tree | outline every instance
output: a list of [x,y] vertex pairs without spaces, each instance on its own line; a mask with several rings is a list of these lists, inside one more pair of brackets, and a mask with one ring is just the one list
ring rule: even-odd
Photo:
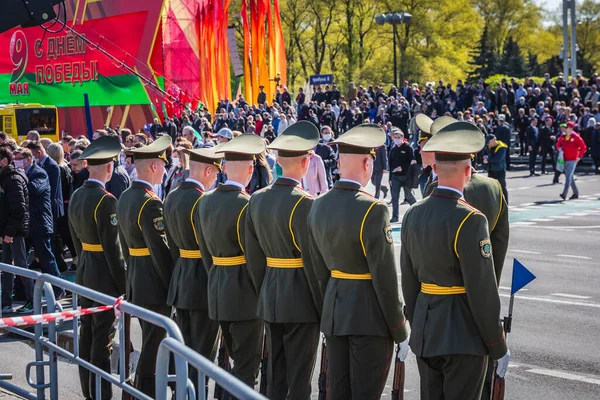
[[592,72],[600,70],[600,2],[593,0],[584,0],[578,8],[578,16],[579,22],[576,28],[577,39],[577,43],[579,47],[578,62],[578,66],[582,71],[584,75],[590,76]]
[[496,67],[495,62],[495,56],[492,47],[489,42],[489,33],[488,26],[485,25],[477,46],[470,51],[470,55],[472,59],[468,64],[472,69],[469,73],[467,79],[469,81],[474,81],[486,78],[492,74]]
[[501,66],[500,73],[510,76],[522,78],[528,75],[527,67],[525,63],[525,60],[516,41],[510,36],[505,44],[500,66]]

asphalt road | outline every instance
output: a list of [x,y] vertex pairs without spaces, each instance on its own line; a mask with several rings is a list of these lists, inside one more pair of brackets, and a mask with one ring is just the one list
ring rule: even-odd
[[[507,178],[511,226],[511,238],[500,289],[504,315],[507,311],[513,259],[517,258],[538,277],[515,297],[513,329],[508,339],[512,357],[506,381],[506,398],[527,400],[600,399],[600,282],[600,175],[579,174],[577,182],[580,189],[580,200],[562,201],[558,197],[563,185],[551,185],[552,175],[529,177],[528,171],[509,171]],[[0,373],[14,373],[13,381],[26,388],[24,369],[26,363],[33,360],[34,353],[31,344],[8,335],[0,335]],[[61,360],[59,370],[61,399],[80,399],[77,367]],[[407,360],[405,395],[406,400],[419,399],[419,379],[413,354]],[[317,399],[317,384],[319,359],[313,377],[313,398]],[[382,398],[390,398],[392,378],[391,371]],[[139,331],[134,321],[134,343],[140,343]],[[0,389],[0,399],[13,397]],[[397,242],[395,246],[398,257],[401,244]],[[401,215],[408,207],[401,206]]]

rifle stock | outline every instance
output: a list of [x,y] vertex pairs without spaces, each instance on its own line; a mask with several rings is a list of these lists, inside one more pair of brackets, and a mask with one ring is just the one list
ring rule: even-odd
[[267,372],[268,356],[269,356],[268,352],[267,343],[267,337],[265,334],[264,336],[261,365],[260,368],[260,388],[259,392],[266,396],[267,394],[268,383]]
[[391,400],[403,400],[405,380],[405,363],[401,361],[398,356],[400,347],[398,344],[396,352],[393,381],[391,397]]
[[322,344],[321,355],[320,372],[318,380],[319,393],[318,400],[327,400],[327,384],[328,362],[328,358],[326,341],[323,335]]
[[492,400],[504,400],[505,388],[505,378],[500,377],[494,373],[494,377],[492,393]]

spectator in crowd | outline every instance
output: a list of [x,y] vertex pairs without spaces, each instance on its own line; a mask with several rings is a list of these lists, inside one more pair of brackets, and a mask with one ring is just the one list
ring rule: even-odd
[[553,126],[554,122],[553,118],[550,116],[544,120],[544,125],[539,131],[539,142],[541,161],[541,174],[547,174],[546,167],[547,158],[549,155],[553,171],[556,171],[556,167],[554,146],[556,137]]
[[488,167],[488,177],[498,180],[502,188],[503,194],[508,203],[508,194],[506,186],[506,159],[505,154],[508,150],[508,145],[502,141],[497,139],[496,135],[490,134],[487,139],[488,143],[486,149],[483,161]]
[[182,135],[188,142],[192,144],[193,149],[203,148],[203,143],[196,137],[194,128],[190,126],[187,126],[182,129]]
[[[505,158],[506,170],[510,170],[510,159],[511,137],[511,130],[509,124],[510,123],[507,119],[509,114],[499,114],[498,117],[498,125],[495,131],[495,137],[500,141],[507,145],[507,148],[505,152]],[[505,111],[508,112],[508,110],[505,105]]]
[[30,131],[29,131],[26,136],[26,140],[32,142],[41,140],[40,139],[40,135],[38,131],[34,130]]
[[380,195],[380,191],[382,191],[384,200],[387,196],[388,190],[387,186],[382,185],[382,181],[383,177],[387,172],[388,166],[388,162],[387,149],[383,146],[379,146],[375,151],[375,159],[373,165],[373,172],[371,178],[371,182],[375,187],[375,198],[379,199]]
[[526,131],[530,124],[529,117],[525,113],[525,109],[521,107],[518,111],[518,115],[515,121],[515,125],[518,133],[520,149],[520,155],[523,156],[527,155],[526,136]]
[[[51,205],[51,188],[47,173],[39,166],[35,163],[31,150],[26,148],[15,151],[14,156],[15,164],[23,165],[28,181],[27,187],[29,196],[29,209],[30,221],[36,221],[30,224],[28,240],[34,248],[35,253],[39,260],[40,267],[43,273],[47,273],[56,276],[60,276],[55,256],[52,250],[51,240],[51,236],[54,231],[54,223]],[[56,290],[55,295],[57,298],[62,296],[62,290]]]
[[333,185],[333,172],[337,166],[337,146],[328,144],[333,140],[333,136],[331,128],[328,126],[324,126],[321,130],[321,138],[315,149],[315,153],[321,158],[325,168],[325,173],[328,189],[331,189]]
[[178,188],[180,184],[186,180],[189,176],[189,157],[183,150],[185,149],[192,150],[191,144],[188,142],[180,147],[178,147],[171,153],[171,166],[167,173],[164,185],[164,190],[165,196],[169,194],[172,191]]
[[249,183],[246,191],[250,194],[267,186],[273,181],[273,179],[269,165],[266,158],[266,153],[262,152],[256,156],[256,162],[251,179]]
[[574,194],[568,199],[577,199],[579,196],[579,191],[574,176],[576,166],[586,152],[586,146],[584,141],[578,134],[573,131],[574,123],[570,121],[560,125],[563,134],[558,140],[556,145],[558,150],[563,150],[564,162],[565,183],[563,191],[559,196],[564,200],[566,199],[570,186]]
[[[29,197],[26,178],[23,168],[23,160],[17,161],[13,167],[13,154],[8,146],[0,146],[0,236],[2,240],[2,262],[23,268],[28,268],[25,239],[28,235],[30,221],[29,208]],[[2,283],[2,313],[13,313],[12,301],[14,274],[2,273],[1,279]],[[29,278],[20,277],[24,290],[26,303],[15,311],[20,314],[25,314],[33,311],[33,283]]]
[[163,127],[158,118],[154,118],[153,123],[150,128],[150,134],[153,139],[156,139],[159,133],[162,132],[163,128]]
[[64,214],[64,206],[62,193],[61,176],[60,169],[57,163],[47,155],[46,151],[39,141],[31,142],[27,147],[31,152],[33,156],[36,160],[38,165],[47,173],[51,189],[51,204],[52,214],[55,221]]
[[310,157],[309,167],[306,175],[303,180],[303,185],[306,191],[308,191],[311,195],[316,196],[325,193],[329,190],[327,183],[324,163],[321,157],[317,154],[313,153]]
[[526,135],[527,149],[529,153],[529,164],[530,176],[538,176],[539,174],[535,173],[535,169],[537,158],[538,153],[540,150],[539,135],[539,131],[537,127],[537,118],[530,118],[530,126],[526,130]]
[[[54,248],[55,255],[59,271],[63,272],[67,270],[67,265],[62,255],[65,244],[66,245],[72,257],[76,257],[75,249],[68,226],[68,206],[73,190],[73,178],[69,167],[65,160],[63,148],[59,143],[52,143],[47,150],[48,156],[58,164],[60,171],[61,186],[63,197],[63,204],[64,214],[56,219],[55,224],[56,236]],[[78,264],[74,261],[74,265]]]
[[78,188],[82,186],[84,182],[88,179],[89,175],[89,171],[87,169],[87,162],[84,160],[78,160],[82,153],[82,150],[74,150],[71,154],[69,165],[70,165],[73,178],[73,191],[77,190]]
[[600,119],[595,122],[595,125],[593,133],[592,131],[591,150],[590,154],[594,162],[594,167],[593,171],[597,174],[600,174]]
[[405,184],[408,171],[411,164],[416,162],[413,149],[408,142],[404,142],[404,135],[402,131],[396,130],[393,134],[394,144],[390,152],[389,159],[389,167],[390,175],[389,180],[391,189],[392,203],[392,217],[390,222],[398,222],[399,218],[399,201],[401,188],[403,189],[405,198],[411,206],[416,202],[412,188]]

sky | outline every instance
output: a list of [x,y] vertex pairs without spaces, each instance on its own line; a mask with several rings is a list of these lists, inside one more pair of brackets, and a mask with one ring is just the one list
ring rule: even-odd
[[554,10],[558,8],[558,7],[562,5],[562,0],[535,0],[537,4],[543,5],[545,4],[547,9]]

